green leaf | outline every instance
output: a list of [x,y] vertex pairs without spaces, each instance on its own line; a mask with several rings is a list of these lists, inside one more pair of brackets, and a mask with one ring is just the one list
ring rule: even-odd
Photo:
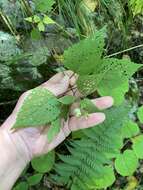
[[43,19],[43,23],[46,24],[55,24],[55,21],[51,19],[51,18],[46,15],[45,15]]
[[34,1],[36,5],[36,10],[42,13],[50,12],[52,8],[53,4],[54,6],[55,0],[34,0]]
[[65,105],[69,105],[75,102],[76,98],[73,96],[67,95],[65,96],[64,96],[58,99],[59,102]]
[[43,45],[43,47],[41,44],[41,46],[37,44],[37,47],[30,50],[29,53],[31,53],[31,55],[28,60],[30,61],[28,62],[32,65],[36,67],[43,64],[47,64],[46,63],[49,56],[49,51],[47,47]]
[[118,173],[123,176],[130,176],[134,173],[138,166],[138,160],[134,152],[135,151],[130,150],[126,150],[125,152],[124,150],[124,153],[119,155],[116,159],[115,162],[115,167]]
[[28,177],[27,180],[28,184],[31,186],[38,184],[41,180],[43,176],[43,174],[35,174],[35,175]]
[[123,127],[122,128],[122,137],[125,138],[130,138],[137,135],[140,131],[138,125],[134,122],[130,120],[131,121],[126,121]]
[[49,128],[47,136],[49,141],[50,141],[60,132],[61,126],[61,119],[59,118],[55,120],[56,121],[51,122],[51,127]]
[[15,186],[13,190],[28,190],[29,187],[27,183],[25,182],[20,182],[16,187]]
[[31,23],[33,22],[33,17],[29,17],[25,18],[25,20]]
[[121,84],[116,88],[115,89],[111,89],[110,93],[107,89],[106,94],[103,88],[102,91],[100,88],[100,94],[104,94],[104,96],[111,94],[109,95],[112,96],[114,100],[114,104],[119,105],[124,101],[125,97],[124,96],[127,91],[128,93],[129,87],[129,83],[127,80],[125,83]]
[[53,167],[53,165],[55,161],[55,153],[56,152],[53,151],[49,152],[49,153],[33,159],[31,162],[33,169],[37,171],[37,172],[44,173],[49,172]]
[[87,75],[92,73],[97,69],[100,64],[101,58],[104,48],[104,43],[105,29],[103,29],[101,30],[96,32],[95,35],[93,35],[90,37],[86,39],[81,41],[78,43],[74,45],[64,52],[64,66],[69,69],[81,75]]
[[138,136],[132,139],[133,144],[132,147],[136,156],[140,159],[143,159],[143,135],[139,135],[141,136]]
[[29,93],[25,99],[17,115],[16,122],[14,126],[14,128],[20,128],[34,126],[41,127],[39,126],[45,125],[55,120],[60,114],[60,103],[59,103],[57,98],[49,91],[46,89],[42,87],[39,87],[29,91]]
[[101,170],[103,170],[103,174],[101,178],[95,180],[95,182],[96,186],[91,187],[94,189],[95,189],[95,187],[99,189],[106,188],[110,186],[114,183],[115,179],[114,171],[112,167],[110,166],[106,166]]
[[45,30],[45,26],[42,21],[40,22],[39,22],[37,26],[38,26],[39,31],[44,32]]
[[[99,74],[99,78],[97,80],[98,87],[97,88],[98,92],[103,96],[109,95],[113,97],[117,101],[114,103],[118,103],[118,98],[123,95],[128,91],[128,82],[130,78],[142,65],[140,64],[136,64],[127,59],[120,59],[111,58],[107,59],[103,59],[100,70],[97,72],[101,72],[101,74]],[[114,92],[120,92],[119,96],[116,97],[117,94]]]
[[72,139],[80,139],[85,136],[83,132],[83,130],[80,130],[72,132]]
[[137,115],[141,123],[143,123],[143,106],[141,106],[138,110]]
[[41,20],[39,16],[35,15],[34,15],[33,19],[34,23],[39,23]]
[[[17,41],[15,37],[7,33],[0,31],[0,63],[5,63],[10,65],[11,64],[15,64],[15,61],[14,63],[11,61],[14,57],[19,56],[21,55],[21,51],[18,47],[17,45]],[[0,70],[0,72],[4,72],[2,71]]]
[[80,101],[80,105],[81,111],[89,113],[93,113],[99,111],[99,109],[97,109],[95,105],[90,99],[86,98],[84,98],[84,99]]
[[33,40],[37,40],[41,39],[41,35],[38,29],[37,28],[33,28],[35,29],[32,29],[31,33],[31,37]]

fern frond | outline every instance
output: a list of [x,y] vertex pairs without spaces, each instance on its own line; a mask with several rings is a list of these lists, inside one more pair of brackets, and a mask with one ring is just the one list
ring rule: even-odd
[[[106,187],[110,185],[114,182],[115,178],[113,174],[112,161],[108,158],[108,154],[112,152],[112,156],[109,158],[114,158],[119,151],[121,147],[121,138],[122,132],[121,134],[122,127],[124,120],[128,117],[128,113],[129,109],[125,106],[122,105],[117,108],[113,108],[107,111],[106,112],[107,119],[104,123],[99,126],[94,127],[90,129],[83,130],[85,135],[82,139],[71,142],[68,148],[70,152],[70,155],[60,155],[60,159],[62,160],[62,163],[56,165],[56,173],[58,173],[58,176],[56,176],[56,181],[66,184],[70,181],[72,190],[80,189],[83,190],[97,189],[101,187],[101,182],[104,178],[106,172],[109,172],[109,176],[111,176],[111,180],[107,179],[102,184]],[[116,119],[120,117],[120,120]]]

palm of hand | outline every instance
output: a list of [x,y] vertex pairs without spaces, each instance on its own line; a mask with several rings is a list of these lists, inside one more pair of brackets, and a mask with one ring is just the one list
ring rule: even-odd
[[[15,132],[15,135],[19,136],[22,139],[28,150],[31,158],[46,153],[54,148],[62,142],[70,133],[72,131],[78,130],[78,129],[90,127],[98,124],[104,121],[105,117],[103,113],[93,113],[95,114],[90,114],[88,118],[83,117],[83,116],[79,118],[73,116],[69,117],[67,121],[62,120],[61,122],[63,127],[61,129],[58,135],[50,142],[48,142],[47,133],[49,126],[45,127],[46,126],[35,128],[30,127],[30,128],[21,129]],[[60,73],[51,78],[51,79],[42,85],[45,89],[46,88],[52,92],[57,96],[66,95],[66,91],[68,94],[72,94],[72,91],[68,90],[70,86],[75,86],[76,78],[77,77],[74,77],[72,72],[68,71],[64,74]],[[28,92],[25,92],[20,98],[12,114],[8,119],[5,125],[8,125],[6,126],[1,126],[8,130],[9,135],[11,130],[11,128],[15,122],[16,118],[16,115],[21,106],[23,102],[25,97],[27,96]],[[110,107],[113,103],[113,101],[111,97],[105,97],[94,100],[93,100],[97,107],[102,109]],[[73,105],[73,108],[77,107],[77,105]],[[79,94],[77,91],[76,95],[79,96]],[[71,111],[72,113],[72,109],[71,107]]]

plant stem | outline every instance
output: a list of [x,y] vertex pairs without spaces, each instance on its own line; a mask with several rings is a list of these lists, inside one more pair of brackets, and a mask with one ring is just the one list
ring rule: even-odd
[[11,100],[13,101],[4,102],[0,102],[0,106],[12,104],[14,104],[18,101],[16,100]]
[[139,44],[141,45],[134,46],[130,48],[117,52],[110,55],[105,56],[105,58],[108,58],[121,54],[135,49],[143,47],[143,44]]
[[13,27],[11,22],[7,15],[4,15],[0,10],[0,15],[6,25],[9,29],[10,31],[15,37],[16,39],[16,31]]

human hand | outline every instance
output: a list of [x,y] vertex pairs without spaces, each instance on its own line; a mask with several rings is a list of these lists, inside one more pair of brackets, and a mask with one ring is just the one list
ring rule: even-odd
[[[60,144],[69,134],[73,131],[90,127],[97,125],[101,123],[105,120],[105,115],[102,113],[96,113],[90,114],[86,119],[84,116],[78,117],[74,116],[70,116],[67,121],[62,120],[61,122],[63,127],[61,129],[58,135],[50,142],[48,142],[47,136],[47,132],[49,128],[49,126],[45,126],[34,128],[36,127],[31,127],[17,130],[14,133],[11,129],[14,124],[15,123],[17,114],[19,110],[22,105],[25,98],[28,95],[29,91],[28,91],[21,96],[13,112],[10,116],[2,126],[1,129],[6,135],[9,140],[12,143],[17,147],[17,150],[25,150],[23,151],[27,153],[26,157],[29,157],[29,162],[33,157],[41,155],[50,151]],[[64,73],[59,73],[57,74],[48,81],[41,85],[43,88],[47,88],[50,91],[55,95],[58,96],[62,96],[68,94],[70,94],[78,96],[81,95],[76,90],[75,94],[70,88],[71,86],[75,88],[76,78],[72,71],[67,71],[63,74]],[[103,109],[111,107],[113,103],[113,99],[110,97],[101,97],[103,98],[99,98],[92,100],[95,105],[100,109]],[[73,109],[79,105],[73,105],[71,109]]]

